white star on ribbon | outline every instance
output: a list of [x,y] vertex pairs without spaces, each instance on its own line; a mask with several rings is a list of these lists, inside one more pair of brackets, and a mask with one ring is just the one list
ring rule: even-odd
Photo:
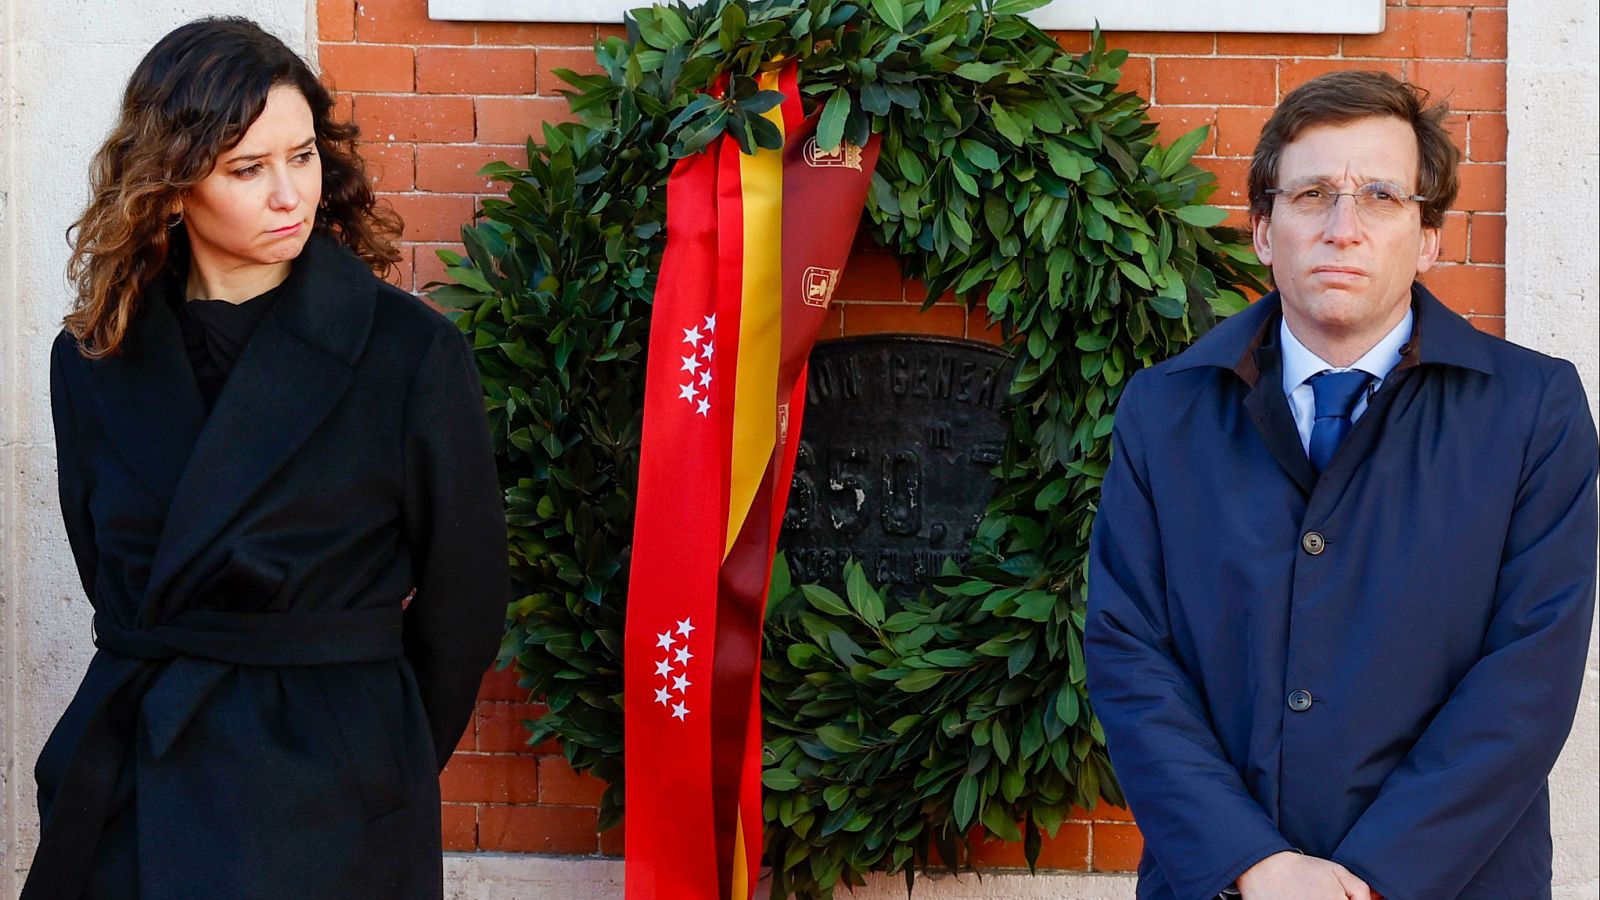
[[697,398],[698,389],[691,379],[691,383],[680,385],[680,398],[693,401]]
[[672,685],[672,690],[682,693],[692,684],[685,675],[679,675],[674,677]]
[[693,375],[703,363],[694,355],[681,357],[682,363],[681,371],[688,371]]
[[671,704],[671,696],[669,690],[664,687],[656,690],[656,702],[666,706]]
[[656,663],[656,674],[662,677],[671,678],[671,662],[667,659],[662,659]]
[[712,358],[713,352],[713,345],[711,342],[707,342],[702,350],[702,355],[707,362]]
[[676,651],[676,662],[680,664],[687,665],[688,661],[692,659],[692,655],[686,646]]
[[672,717],[680,720],[684,720],[689,711],[687,707],[681,703],[674,703],[673,708]]
[[716,326],[716,314],[705,317],[703,327],[709,332],[714,333]]
[[687,327],[684,331],[684,337],[683,342],[690,343],[698,345],[703,338],[697,328],[691,329]]
[[698,405],[696,411],[699,414],[703,416],[708,416],[710,403],[703,398],[697,401]]
[[712,380],[712,370],[708,366],[706,370],[700,373],[700,387],[709,387]]
[[670,630],[658,635],[658,647],[670,651],[675,643],[673,634]]
[[696,629],[691,623],[690,619],[686,618],[677,622],[677,633],[682,636],[687,637]]

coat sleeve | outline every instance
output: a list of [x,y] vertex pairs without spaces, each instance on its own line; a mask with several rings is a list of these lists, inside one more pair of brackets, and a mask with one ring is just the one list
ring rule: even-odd
[[91,481],[77,418],[76,409],[69,385],[70,379],[69,367],[78,353],[77,342],[63,330],[54,342],[51,358],[51,406],[55,440],[59,499],[64,525],[85,594],[92,602],[95,594],[98,553],[89,503]]
[[1545,783],[1572,725],[1583,677],[1595,595],[1597,514],[1595,478],[1600,452],[1579,376],[1565,361],[1546,384],[1523,463],[1500,564],[1495,603],[1479,660],[1472,666],[1332,856],[1392,900],[1457,896],[1522,816]]
[[1117,409],[1112,455],[1091,537],[1085,639],[1088,682],[1093,709],[1103,725],[1114,768],[1149,849],[1177,897],[1190,900],[1213,897],[1259,860],[1292,847],[1253,798],[1215,736],[1197,688],[1175,653],[1167,612],[1162,541],[1139,433],[1141,375],[1128,385]]
[[402,518],[415,569],[415,592],[404,613],[404,652],[414,671],[428,718],[440,770],[448,761],[473,710],[478,687],[498,648],[510,593],[504,509],[480,383],[465,339],[452,324],[442,322],[414,375],[408,394],[404,435],[405,487]]

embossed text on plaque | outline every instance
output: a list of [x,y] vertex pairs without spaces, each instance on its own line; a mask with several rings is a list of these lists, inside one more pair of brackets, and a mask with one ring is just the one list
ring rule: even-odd
[[912,335],[874,335],[818,343],[812,352],[802,434],[780,545],[786,552],[795,582],[814,581],[841,587],[843,562],[852,557],[862,563],[873,582],[910,595],[949,559],[964,565],[970,557],[969,543],[995,486],[990,470],[998,463],[1007,429],[1000,412],[1012,371],[1011,358],[998,348],[978,342]]

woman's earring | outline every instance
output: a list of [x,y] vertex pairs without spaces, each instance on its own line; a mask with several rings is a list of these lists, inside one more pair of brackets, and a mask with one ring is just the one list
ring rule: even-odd
[[167,228],[170,229],[175,228],[183,222],[183,213],[181,208],[167,221]]

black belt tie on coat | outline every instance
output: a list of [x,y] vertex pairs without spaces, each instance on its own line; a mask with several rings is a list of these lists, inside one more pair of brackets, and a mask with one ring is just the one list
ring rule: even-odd
[[[42,822],[39,846],[22,893],[23,900],[76,900],[82,893],[109,815],[118,780],[142,716],[155,758],[164,755],[198,711],[209,693],[234,666],[299,667],[391,661],[403,656],[401,612],[397,607],[373,609],[294,613],[234,613],[196,609],[179,614],[169,623],[142,629],[125,629],[95,615],[95,643],[100,653],[122,658],[128,663],[91,712],[74,746],[65,748],[67,757],[47,820]],[[378,791],[376,773],[356,773],[366,802],[370,791]],[[338,696],[329,695],[330,705],[343,705]],[[335,716],[352,711],[333,709]]]

